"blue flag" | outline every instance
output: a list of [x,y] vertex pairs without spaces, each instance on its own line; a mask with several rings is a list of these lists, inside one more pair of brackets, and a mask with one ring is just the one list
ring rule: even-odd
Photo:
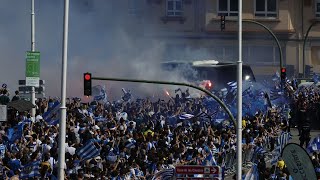
[[77,151],[77,155],[79,155],[79,157],[83,160],[84,160],[96,157],[97,156],[99,156],[100,152],[100,151],[94,144],[92,140],[90,140],[86,145],[82,147]]
[[32,178],[39,177],[41,176],[39,171],[40,161],[34,161],[36,162],[32,162],[24,166],[23,167],[20,175],[20,179],[27,179]]

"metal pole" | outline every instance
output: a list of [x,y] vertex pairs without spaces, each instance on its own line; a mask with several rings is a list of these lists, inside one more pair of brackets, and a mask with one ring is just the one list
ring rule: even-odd
[[221,106],[227,113],[230,118],[230,119],[234,125],[235,128],[236,126],[236,122],[231,112],[225,104],[216,96],[209,91],[198,86],[192,85],[192,84],[173,82],[162,81],[144,80],[132,79],[114,78],[96,77],[92,77],[93,80],[106,80],[110,81],[129,82],[145,83],[152,84],[159,84],[170,85],[185,86],[190,87],[201,91],[205,93],[217,101]]
[[68,43],[68,30],[69,10],[69,0],[65,0],[64,9],[63,39],[62,60],[62,67],[61,88],[61,106],[60,108],[61,112],[61,116],[59,126],[60,126],[59,131],[59,151],[58,168],[59,166],[58,175],[58,179],[63,180],[64,178],[65,170],[64,172],[65,156],[65,147],[66,127],[66,93],[67,63]]
[[308,40],[309,33],[312,27],[318,23],[318,21],[316,21],[312,23],[309,27],[306,33],[303,44],[303,78],[305,78],[305,49],[307,38]]
[[276,42],[278,47],[280,61],[280,65],[279,72],[281,72],[281,68],[283,67],[283,55],[281,46],[279,41],[275,34],[266,26],[263,24],[256,21],[250,20],[242,20],[242,22],[244,22],[256,24],[262,27],[270,33]]
[[242,178],[242,0],[239,0],[238,7],[239,14],[238,15],[238,42],[239,50],[238,55],[239,53],[239,58],[237,62],[237,72],[238,70],[237,77],[237,126],[236,130],[237,138],[237,157],[236,155],[237,163],[237,173],[236,178],[237,180],[241,180]]
[[[34,4],[34,0],[31,0],[31,51],[35,52],[35,19]],[[35,87],[32,86],[31,93],[31,102],[34,106],[35,104]],[[36,108],[32,108],[31,112],[31,116],[34,118],[35,118],[36,110]]]

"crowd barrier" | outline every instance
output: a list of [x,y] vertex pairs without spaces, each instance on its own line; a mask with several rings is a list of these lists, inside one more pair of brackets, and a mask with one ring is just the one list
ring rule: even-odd
[[[262,153],[265,155],[265,160],[266,162],[270,162],[272,158],[272,153],[270,150],[271,145],[270,144],[269,137],[265,136],[265,141],[262,145],[263,152],[260,151],[256,151],[255,145],[252,144],[248,145],[244,145],[242,156],[243,168],[245,169],[249,169],[258,159],[258,155]],[[222,162],[217,164],[221,167],[224,167],[224,172],[226,176],[234,174],[236,171],[236,151],[232,150],[227,153],[226,152]],[[274,146],[279,146],[280,144],[276,140]],[[281,136],[276,136],[275,139],[277,139]],[[217,155],[216,158],[218,158]]]
[[[275,136],[275,142],[274,147],[275,148],[271,149],[270,138],[269,136],[264,136],[264,142],[259,147],[253,144],[244,144],[243,147],[242,159],[243,163],[243,169],[248,172],[250,168],[257,164],[257,161],[259,157],[259,155],[264,154],[265,163],[266,162],[271,162],[275,159],[274,156],[279,156],[280,151],[279,153],[277,150],[282,149],[289,141],[291,135],[287,132],[282,132],[279,136]],[[217,164],[215,167],[221,167],[224,178],[226,176],[234,175],[236,172],[236,151],[232,149],[227,152],[222,153],[222,152],[214,154]],[[169,170],[167,169],[159,173],[166,173],[164,172]],[[168,174],[170,175],[172,172],[172,168]],[[277,152],[277,155],[273,154]],[[192,166],[187,166],[190,167],[194,167]],[[155,176],[154,179],[156,179]],[[221,158],[222,155],[222,160]]]

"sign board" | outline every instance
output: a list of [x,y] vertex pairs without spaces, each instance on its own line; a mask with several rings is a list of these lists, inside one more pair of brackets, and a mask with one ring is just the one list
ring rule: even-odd
[[5,105],[0,105],[0,122],[5,121],[7,121],[7,106]]
[[[25,86],[26,84],[26,80],[18,80],[18,85]],[[39,80],[39,84],[41,85],[45,85],[45,80]]]
[[220,180],[222,179],[217,177],[213,178],[200,178],[192,177],[194,178],[188,177],[183,177],[179,178],[176,178],[176,180],[210,180],[208,179],[213,180]]
[[40,74],[40,52],[35,52],[27,51],[26,56],[26,86],[32,86],[37,87],[39,86]]
[[288,143],[284,148],[282,152],[282,157],[293,179],[306,180],[317,179],[317,178],[313,164],[310,157],[306,151],[299,145],[294,143]]
[[176,169],[176,174],[208,174],[212,174],[217,175],[221,174],[220,167],[218,166],[193,166],[189,165],[191,166],[177,166]]
[[[222,178],[222,171],[220,167],[218,166],[199,166],[188,165],[184,166],[176,166],[175,170],[176,172],[176,180],[209,180],[207,179],[216,180],[221,180]],[[192,175],[201,175],[201,177],[198,176],[192,177]]]

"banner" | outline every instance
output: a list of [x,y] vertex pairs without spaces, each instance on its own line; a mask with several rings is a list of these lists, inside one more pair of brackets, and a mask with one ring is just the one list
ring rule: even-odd
[[40,73],[40,52],[34,52],[28,51],[26,54],[26,86],[32,86],[39,87]]
[[315,180],[317,179],[314,166],[313,167],[312,161],[308,154],[302,147],[297,144],[294,143],[290,143],[286,145],[282,151],[282,155],[281,155],[293,179],[306,180]]

